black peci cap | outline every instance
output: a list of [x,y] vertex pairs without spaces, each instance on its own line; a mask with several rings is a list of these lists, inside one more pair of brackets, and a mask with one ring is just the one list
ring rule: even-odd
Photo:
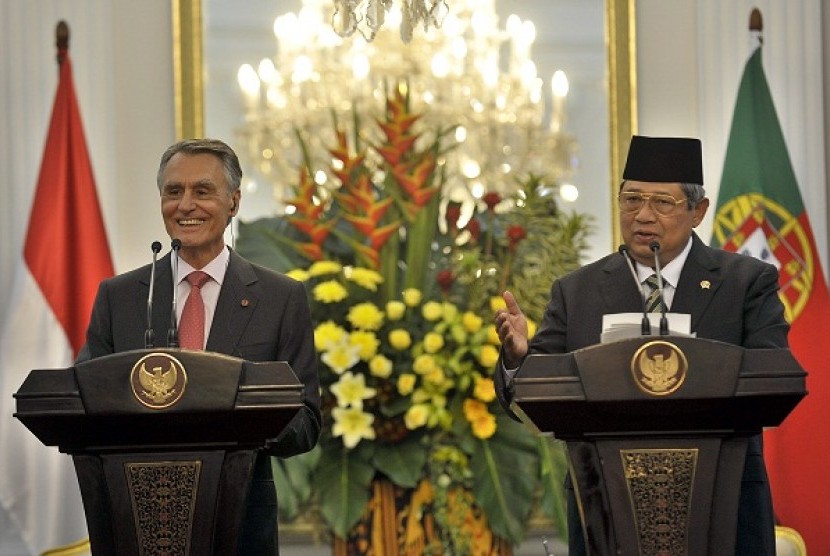
[[703,185],[701,140],[693,138],[649,137],[632,135],[626,164],[623,174],[623,179],[644,182],[689,183]]

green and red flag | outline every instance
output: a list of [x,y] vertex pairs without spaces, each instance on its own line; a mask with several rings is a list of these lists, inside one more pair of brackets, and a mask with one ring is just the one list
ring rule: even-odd
[[774,264],[779,270],[779,293],[791,326],[789,341],[794,356],[807,371],[808,394],[779,428],[765,431],[765,456],[770,477],[777,522],[800,531],[811,554],[830,554],[830,535],[827,531],[827,511],[830,495],[826,466],[830,458],[830,441],[827,436],[830,425],[830,345],[827,335],[830,330],[830,298],[811,229],[762,65],[761,50],[759,46],[747,62],[739,89],[722,174],[712,239],[713,246],[751,255]]

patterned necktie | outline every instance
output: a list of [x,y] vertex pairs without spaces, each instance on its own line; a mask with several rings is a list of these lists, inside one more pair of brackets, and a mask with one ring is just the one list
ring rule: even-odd
[[179,329],[180,347],[193,350],[204,350],[205,310],[204,304],[201,293],[201,288],[211,277],[203,271],[193,271],[185,278],[191,286],[190,293],[186,301],[182,312]]
[[651,289],[646,301],[646,312],[662,312],[663,308],[661,301],[660,291],[658,287],[657,274],[652,274],[647,278],[645,282]]

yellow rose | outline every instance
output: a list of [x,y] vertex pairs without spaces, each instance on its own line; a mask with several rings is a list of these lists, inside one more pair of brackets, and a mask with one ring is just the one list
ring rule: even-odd
[[400,395],[406,396],[412,393],[414,389],[417,379],[416,375],[409,373],[405,373],[400,376],[397,383],[397,390]]
[[439,386],[444,382],[445,378],[444,372],[441,368],[436,366],[428,372],[425,376],[425,380],[430,383]]
[[304,269],[298,269],[293,269],[286,273],[287,276],[297,281],[304,282],[308,280],[310,276],[308,272]]
[[399,301],[389,301],[386,305],[386,315],[390,321],[396,321],[401,319],[405,315],[406,306],[403,302]]
[[489,344],[481,345],[478,355],[478,360],[482,367],[491,368],[498,362],[499,350],[494,346]]
[[375,355],[369,362],[369,370],[372,375],[381,378],[387,378],[392,374],[393,366],[392,361],[383,355]]
[[492,402],[496,397],[493,379],[482,377],[477,377],[475,381],[474,391],[473,393],[476,398],[484,402]]
[[369,302],[364,302],[351,307],[347,316],[347,320],[356,328],[363,330],[377,330],[382,326],[384,318],[384,313],[378,309],[375,305]]
[[487,329],[487,334],[486,339],[488,343],[497,346],[501,345],[501,342],[495,325],[489,325]]
[[455,320],[458,314],[458,308],[452,303],[445,302],[442,304],[443,312],[443,317],[445,321],[449,322]]
[[415,404],[408,409],[404,417],[404,421],[407,429],[412,430],[419,428],[425,425],[430,412],[429,407],[424,404]]
[[330,274],[338,274],[342,269],[342,265],[333,261],[316,261],[309,267],[308,272],[310,276],[315,277]]
[[347,279],[359,285],[365,289],[372,291],[377,291],[377,285],[383,282],[383,277],[378,272],[367,268],[359,267],[352,267],[354,268],[349,268],[345,274]]
[[506,309],[506,303],[501,296],[494,296],[490,298],[490,306],[491,312],[495,313],[500,309]]
[[331,347],[343,341],[347,333],[343,328],[334,322],[329,320],[318,325],[314,332],[315,348],[320,352],[326,351]]
[[395,350],[402,351],[408,349],[411,345],[411,338],[409,332],[403,329],[395,329],[390,332],[388,338],[390,344]]
[[380,342],[374,333],[369,331],[364,331],[358,330],[350,333],[349,338],[350,344],[359,348],[358,354],[361,360],[367,361],[376,355]]
[[471,422],[471,428],[474,436],[481,439],[487,439],[493,436],[496,431],[496,421],[495,416],[489,413],[484,414],[478,417],[478,418]]
[[434,332],[430,332],[425,335],[423,342],[424,350],[428,353],[432,354],[436,353],[444,347],[444,339],[442,335]]
[[403,302],[409,307],[414,307],[420,304],[422,297],[421,291],[415,288],[408,288],[402,292]]
[[470,398],[466,398],[463,403],[463,412],[466,419],[471,422],[473,421],[481,415],[487,413],[486,405],[482,402],[478,400]]
[[425,319],[429,321],[436,321],[442,318],[443,314],[443,307],[441,303],[433,301],[430,301],[423,305],[422,310],[422,314]]
[[467,311],[462,316],[462,323],[465,329],[470,333],[474,333],[480,330],[483,324],[483,319],[474,313]]
[[314,299],[323,303],[334,303],[341,301],[347,297],[348,293],[345,287],[335,280],[329,280],[316,285],[313,289],[313,295]]
[[417,356],[413,362],[413,370],[417,373],[423,375],[433,370],[436,366],[435,360],[431,355],[427,354],[423,354],[418,356]]

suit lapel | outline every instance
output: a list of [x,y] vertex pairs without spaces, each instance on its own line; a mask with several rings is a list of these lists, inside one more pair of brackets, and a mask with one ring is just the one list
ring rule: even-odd
[[603,314],[611,314],[642,311],[642,298],[629,269],[621,255],[611,256],[602,268],[603,272],[599,286],[604,305]]
[[697,235],[693,233],[693,244],[680,276],[670,312],[679,313],[687,313],[691,315],[691,328],[693,332],[697,330],[701,319],[705,314],[723,281],[719,263],[712,250],[704,245]]
[[251,265],[232,250],[229,265],[222,285],[207,344],[206,349],[210,351],[234,355],[241,338],[247,327],[255,309],[259,299],[254,287],[258,279]]

